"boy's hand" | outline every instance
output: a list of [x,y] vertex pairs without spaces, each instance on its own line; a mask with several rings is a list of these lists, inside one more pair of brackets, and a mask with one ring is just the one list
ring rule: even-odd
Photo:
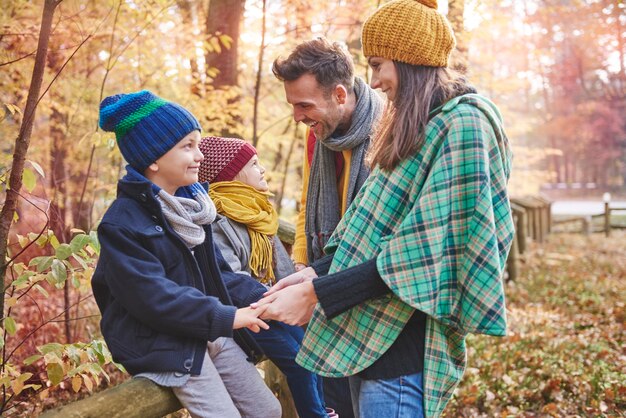
[[233,329],[247,328],[253,332],[258,333],[261,328],[266,330],[269,329],[269,325],[259,318],[258,317],[265,312],[268,306],[263,306],[255,309],[249,308],[241,308],[236,311],[233,325]]

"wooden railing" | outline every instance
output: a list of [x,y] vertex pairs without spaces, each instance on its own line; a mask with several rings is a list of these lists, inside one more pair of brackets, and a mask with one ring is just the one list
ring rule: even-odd
[[612,214],[621,212],[626,213],[626,207],[617,206],[608,200],[604,201],[604,208],[602,212],[593,214],[568,216],[553,220],[552,225],[558,228],[562,232],[580,232],[586,235],[596,232],[602,232],[609,238],[612,229],[624,229],[626,226],[623,222],[613,222]]

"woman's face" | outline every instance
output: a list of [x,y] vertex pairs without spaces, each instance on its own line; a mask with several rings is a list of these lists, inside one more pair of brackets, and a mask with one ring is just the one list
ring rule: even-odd
[[398,78],[396,68],[394,63],[392,60],[380,57],[373,56],[368,58],[368,63],[372,70],[372,76],[370,84],[373,89],[377,89],[380,88],[386,95],[389,100],[393,102],[398,89]]

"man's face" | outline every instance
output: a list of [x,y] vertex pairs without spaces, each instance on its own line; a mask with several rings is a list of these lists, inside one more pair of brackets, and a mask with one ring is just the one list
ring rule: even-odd
[[310,74],[305,74],[293,81],[284,81],[287,102],[293,106],[293,117],[296,122],[302,122],[309,126],[318,140],[326,140],[337,129],[344,117],[344,109],[343,104],[338,101],[335,91],[331,91],[330,94],[326,94],[323,89],[317,82],[314,75]]

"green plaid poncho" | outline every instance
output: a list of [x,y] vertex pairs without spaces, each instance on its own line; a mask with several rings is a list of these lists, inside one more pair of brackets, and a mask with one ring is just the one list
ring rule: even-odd
[[506,259],[515,232],[506,187],[510,171],[511,157],[508,140],[502,128],[502,119],[494,104],[479,95],[469,94],[450,100],[428,124],[425,143],[416,155],[403,161],[391,172],[375,168],[335,231],[324,251],[335,254],[329,274],[376,258],[378,271],[393,293],[363,303],[329,320],[317,304],[296,362],[315,373],[332,377],[354,375],[372,364],[390,347],[416,308],[427,314],[424,368],[424,405],[427,418],[440,415],[464,373],[466,360],[465,337],[470,332],[501,336],[506,334],[506,315],[502,280]]

